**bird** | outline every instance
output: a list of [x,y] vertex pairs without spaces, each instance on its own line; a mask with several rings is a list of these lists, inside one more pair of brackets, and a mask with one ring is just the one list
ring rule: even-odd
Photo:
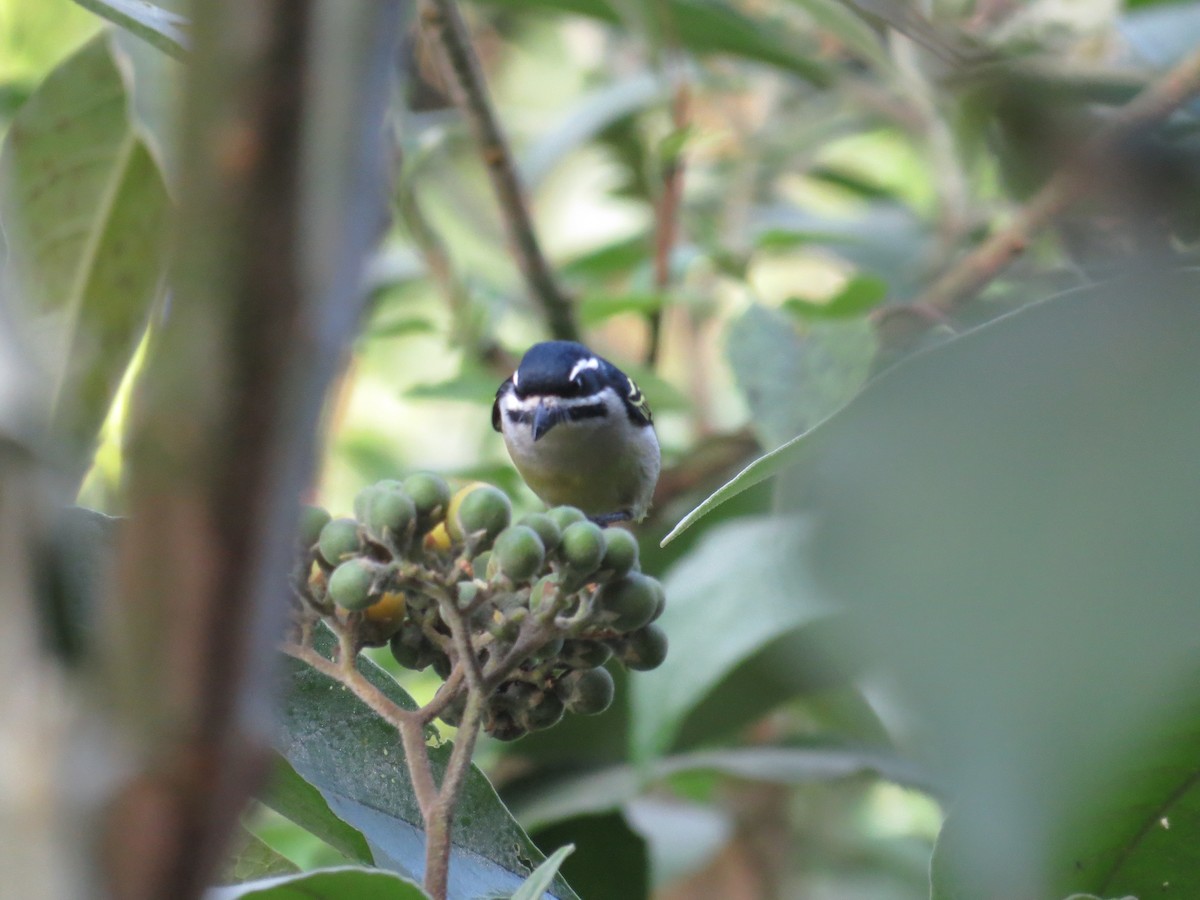
[[646,516],[661,467],[660,449],[649,404],[632,378],[579,342],[557,340],[538,343],[527,349],[515,372],[498,387],[492,411],[492,428],[501,433],[513,463],[530,489],[549,506],[573,505],[600,526],[623,521],[639,522]]

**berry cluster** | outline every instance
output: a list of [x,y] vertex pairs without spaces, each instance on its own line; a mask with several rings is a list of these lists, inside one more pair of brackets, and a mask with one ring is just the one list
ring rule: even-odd
[[443,721],[457,726],[464,712],[469,682],[463,673],[469,665],[488,695],[482,726],[496,738],[509,740],[556,724],[566,712],[600,714],[612,703],[614,684],[604,664],[613,657],[632,670],[650,670],[661,664],[667,652],[666,634],[654,623],[666,601],[660,583],[638,571],[638,543],[627,530],[597,526],[572,506],[526,516],[513,525],[510,500],[500,489],[477,482],[452,494],[444,479],[420,472],[402,481],[386,480],[362,490],[354,502],[355,518],[332,519],[325,510],[311,506],[304,511],[296,583],[300,620],[321,618],[341,633],[352,633],[357,646],[389,646],[399,664],[414,671],[432,667],[453,692],[439,714]]

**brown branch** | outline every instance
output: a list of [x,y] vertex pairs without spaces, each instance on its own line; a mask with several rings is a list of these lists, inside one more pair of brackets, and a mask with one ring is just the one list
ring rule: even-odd
[[918,305],[950,310],[974,296],[1026,249],[1033,235],[1087,194],[1097,172],[1123,141],[1142,128],[1157,124],[1200,90],[1200,51],[1196,51],[1155,81],[1109,118],[1084,147],[1080,156],[1059,168],[1033,198],[1019,210],[1011,223],[991,236],[961,259],[928,289]]
[[[662,189],[655,205],[654,263],[654,284],[661,303],[669,286],[671,278],[671,259],[678,233],[678,220],[684,185],[685,163],[681,148],[675,148],[668,159],[663,160],[661,176]],[[681,80],[676,86],[671,105],[673,135],[680,135],[688,127],[690,120],[690,90],[686,81]],[[650,315],[650,331],[645,363],[651,367],[656,365],[661,346],[661,336],[664,311],[661,306]]]
[[495,192],[512,251],[529,289],[540,306],[551,334],[558,339],[579,340],[579,330],[571,300],[560,287],[546,259],[537,236],[506,136],[492,105],[480,65],[471,44],[467,26],[454,0],[421,0],[420,11],[422,25],[440,51],[455,101],[470,123]]

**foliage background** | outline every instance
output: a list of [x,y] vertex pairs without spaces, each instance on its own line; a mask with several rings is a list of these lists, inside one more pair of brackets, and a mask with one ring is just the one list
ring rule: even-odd
[[[475,48],[526,187],[539,238],[592,346],[634,374],[654,408],[667,468],[652,517],[640,533],[644,567],[667,581],[672,655],[665,669],[621,683],[616,709],[513,744],[484,746],[478,762],[542,850],[577,844],[563,871],[581,897],[926,897],[949,898],[1136,894],[1194,884],[1194,641],[1195,476],[1193,280],[1163,273],[1191,264],[1198,198],[1194,102],[1123,137],[1117,153],[1091,162],[1085,136],[1197,44],[1200,9],[1195,3],[854,1],[601,3],[590,0],[528,0],[466,6]],[[501,483],[527,511],[538,504],[513,473],[487,415],[495,385],[547,326],[513,256],[483,163],[428,42],[412,32],[392,116],[399,152],[390,226],[368,267],[362,327],[324,406],[319,474],[308,498],[343,513],[362,484],[419,468]],[[66,0],[0,1],[0,116],[10,123],[45,75],[106,24]],[[1058,170],[1084,171],[1087,199],[1045,219],[1015,263],[959,296],[938,295],[939,279],[988,234],[1004,233]],[[177,64],[124,38],[134,89],[167,88],[165,105],[129,107],[171,184]],[[112,515],[124,514],[125,394],[117,397],[78,502]],[[345,852],[257,802],[243,816],[247,831],[302,870],[346,861]],[[784,446],[779,476],[741,493],[662,549],[658,543],[682,517],[758,455]],[[425,699],[437,683],[410,676],[404,687]]]

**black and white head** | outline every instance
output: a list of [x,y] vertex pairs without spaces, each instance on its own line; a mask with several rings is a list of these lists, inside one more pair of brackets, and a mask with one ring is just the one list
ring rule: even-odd
[[577,342],[551,341],[534,345],[526,352],[517,369],[498,389],[492,413],[492,426],[502,433],[510,455],[529,487],[549,505],[566,504],[577,506],[596,520],[640,519],[646,512],[659,473],[660,455],[649,406],[633,380],[611,363]]

